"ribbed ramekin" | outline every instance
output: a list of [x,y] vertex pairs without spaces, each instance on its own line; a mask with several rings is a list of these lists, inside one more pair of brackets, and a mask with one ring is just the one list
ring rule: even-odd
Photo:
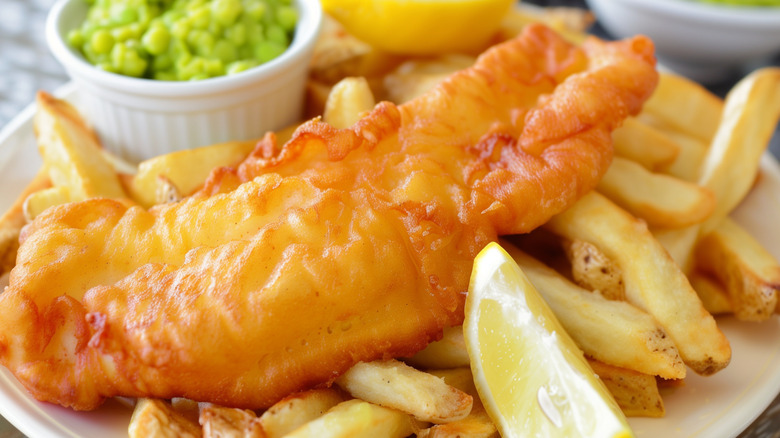
[[100,70],[92,65],[75,49],[68,44],[66,38],[69,31],[79,26],[85,18],[88,5],[84,0],[59,0],[50,11],[46,25],[46,39],[52,53],[64,67],[77,87],[79,107],[98,134],[106,149],[131,162],[136,162],[165,153],[232,140],[246,140],[262,137],[267,131],[279,129],[301,119],[309,63],[322,20],[322,12],[319,0],[294,0],[300,16],[294,37],[289,48],[276,59],[238,74],[196,81],[180,82],[133,78]]

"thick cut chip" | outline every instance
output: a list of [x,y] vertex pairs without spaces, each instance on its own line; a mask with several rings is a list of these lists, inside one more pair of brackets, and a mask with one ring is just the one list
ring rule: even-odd
[[333,388],[316,389],[294,394],[279,401],[263,413],[260,417],[260,422],[265,433],[268,438],[281,438],[306,423],[320,417],[331,408],[346,400],[345,395]]
[[202,426],[204,438],[267,438],[257,417],[252,411],[232,408],[227,408],[214,405],[208,405],[201,410],[199,421]]
[[712,191],[717,201],[714,215],[705,225],[705,231],[714,228],[722,218],[729,214],[745,196],[751,187],[758,173],[761,156],[767,148],[780,118],[780,68],[765,68],[756,71],[739,81],[726,96],[722,119],[704,161],[698,183]]
[[759,321],[766,320],[772,316],[778,303],[778,291],[780,291],[780,264],[754,237],[730,218],[724,218],[713,231],[703,236],[697,246],[695,254],[697,268],[716,278],[725,286],[736,317],[742,320]]
[[34,118],[34,124],[39,150],[53,185],[65,188],[68,192],[68,200],[77,201],[100,197],[116,199],[125,199],[126,195],[121,185],[119,178],[110,162],[104,156],[96,134],[89,128],[73,106],[44,92],[39,92],[36,101],[38,109]]
[[633,370],[616,367],[602,363],[598,361],[589,359],[588,362],[599,377],[605,384],[626,416],[631,417],[663,417],[665,413],[665,407],[659,391],[657,380],[655,376],[644,374]]
[[140,163],[136,174],[131,177],[128,186],[128,191],[136,202],[145,207],[150,207],[162,200],[158,195],[160,188],[160,179],[175,187],[179,194],[188,195],[202,186],[212,169],[222,166],[235,165],[245,158],[253,149],[255,142],[251,141],[235,141],[206,146],[198,148],[178,151],[151,158]]
[[571,266],[571,274],[574,281],[585,289],[599,293],[606,298],[613,300],[625,300],[625,289],[620,268],[593,244],[582,240],[573,240],[563,239],[563,249]]
[[646,221],[650,227],[678,228],[700,223],[710,217],[715,207],[715,196],[707,189],[695,184],[665,174],[650,172],[639,164],[621,157],[616,156],[610,168],[598,185],[598,190],[619,205],[637,217]]
[[581,289],[553,270],[505,242],[506,249],[545,300],[580,349],[588,355],[606,363],[669,379],[685,377],[685,368],[675,345],[662,327],[648,314],[626,302],[608,300],[598,294]]
[[472,397],[458,389],[446,384],[440,379],[395,360],[358,363],[336,380],[337,384],[355,397],[378,405],[395,409],[409,414],[421,421],[436,423],[446,423],[462,419],[468,415],[472,407]]
[[423,350],[405,361],[418,368],[441,369],[463,367],[468,366],[470,362],[463,337],[463,331],[461,325],[444,329],[442,339],[431,343]]
[[555,233],[571,239],[578,239],[591,242],[617,263],[622,271],[626,294],[628,301],[651,314],[661,325],[674,342],[684,362],[699,374],[707,375],[715,373],[728,365],[731,357],[731,349],[728,341],[717,325],[711,314],[706,311],[685,275],[667,252],[650,232],[644,222],[635,218],[598,193],[592,192],[584,197],[568,210],[554,217],[544,226]]
[[414,420],[408,414],[355,399],[340,403],[331,409],[322,416],[303,425],[286,436],[286,438],[339,438],[343,437],[360,438],[403,438],[412,434],[416,427]]
[[700,139],[705,142],[709,142],[718,128],[724,103],[716,96],[701,85],[682,76],[670,73],[662,73],[656,90],[645,106],[644,111],[656,117],[660,123]]
[[366,79],[362,77],[349,77],[343,79],[333,86],[326,101],[323,116],[323,120],[328,123],[337,128],[347,128],[357,122],[362,114],[369,111],[375,106],[375,102],[373,94]]
[[667,167],[672,164],[680,153],[680,146],[672,139],[662,131],[640,121],[636,118],[630,118],[625,121],[624,125],[613,132],[613,138],[616,155],[629,159],[640,164],[649,170],[656,171]]
[[133,438],[158,437],[163,438],[200,438],[202,434],[201,427],[196,423],[172,408],[168,402],[162,400],[142,398],[137,401],[128,428],[128,437]]

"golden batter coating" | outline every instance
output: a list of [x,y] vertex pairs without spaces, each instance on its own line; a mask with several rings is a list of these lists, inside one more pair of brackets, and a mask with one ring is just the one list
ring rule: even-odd
[[178,396],[235,407],[264,408],[292,392],[329,383],[357,362],[411,355],[442,335],[443,328],[460,323],[474,255],[499,235],[531,231],[593,188],[612,160],[610,133],[628,115],[637,113],[657,82],[652,45],[645,37],[611,44],[592,39],[579,48],[570,45],[547,28],[533,25],[517,38],[488,50],[473,67],[456,74],[430,93],[401,106],[383,102],[350,129],[338,130],[318,120],[307,122],[278,153],[271,134],[237,170],[217,170],[202,191],[179,202],[146,210],[103,198],[62,206],[40,215],[23,233],[17,267],[11,272],[10,285],[0,296],[0,360],[37,398],[77,409],[92,409],[113,395],[167,398]]

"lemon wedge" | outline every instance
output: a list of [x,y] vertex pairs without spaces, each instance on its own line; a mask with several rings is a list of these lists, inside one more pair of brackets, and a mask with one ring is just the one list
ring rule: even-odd
[[511,257],[497,243],[491,243],[482,250],[475,259],[465,311],[464,333],[475,383],[482,402],[504,438],[517,437],[613,437],[627,438],[634,436],[624,415],[611,395],[587,363],[582,353],[565,331],[543,299]]
[[348,32],[367,43],[377,48],[388,52],[413,55],[440,54],[452,52],[471,52],[480,50],[498,29],[502,20],[516,0],[321,0],[324,11],[341,23]]

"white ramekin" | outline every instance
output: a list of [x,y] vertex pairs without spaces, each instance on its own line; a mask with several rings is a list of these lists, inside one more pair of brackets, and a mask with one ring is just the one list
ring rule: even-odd
[[715,4],[698,1],[676,0],[587,0],[588,4],[606,30],[616,37],[623,38],[637,34],[645,34],[653,40],[661,63],[684,75],[705,82],[714,82],[732,74],[734,70],[771,56],[780,52],[780,7],[753,7]]
[[88,5],[84,0],[59,0],[50,11],[46,25],[46,38],[51,51],[66,70],[77,87],[79,108],[97,132],[106,149],[131,162],[135,162],[169,152],[233,140],[247,140],[262,137],[268,130],[276,130],[299,120],[302,114],[309,63],[322,21],[322,12],[319,0],[294,0],[300,17],[292,44],[281,56],[260,66],[234,75],[187,82],[163,81],[133,78],[103,71],[93,66],[76,50],[66,42],[67,33],[81,24],[85,18]]

